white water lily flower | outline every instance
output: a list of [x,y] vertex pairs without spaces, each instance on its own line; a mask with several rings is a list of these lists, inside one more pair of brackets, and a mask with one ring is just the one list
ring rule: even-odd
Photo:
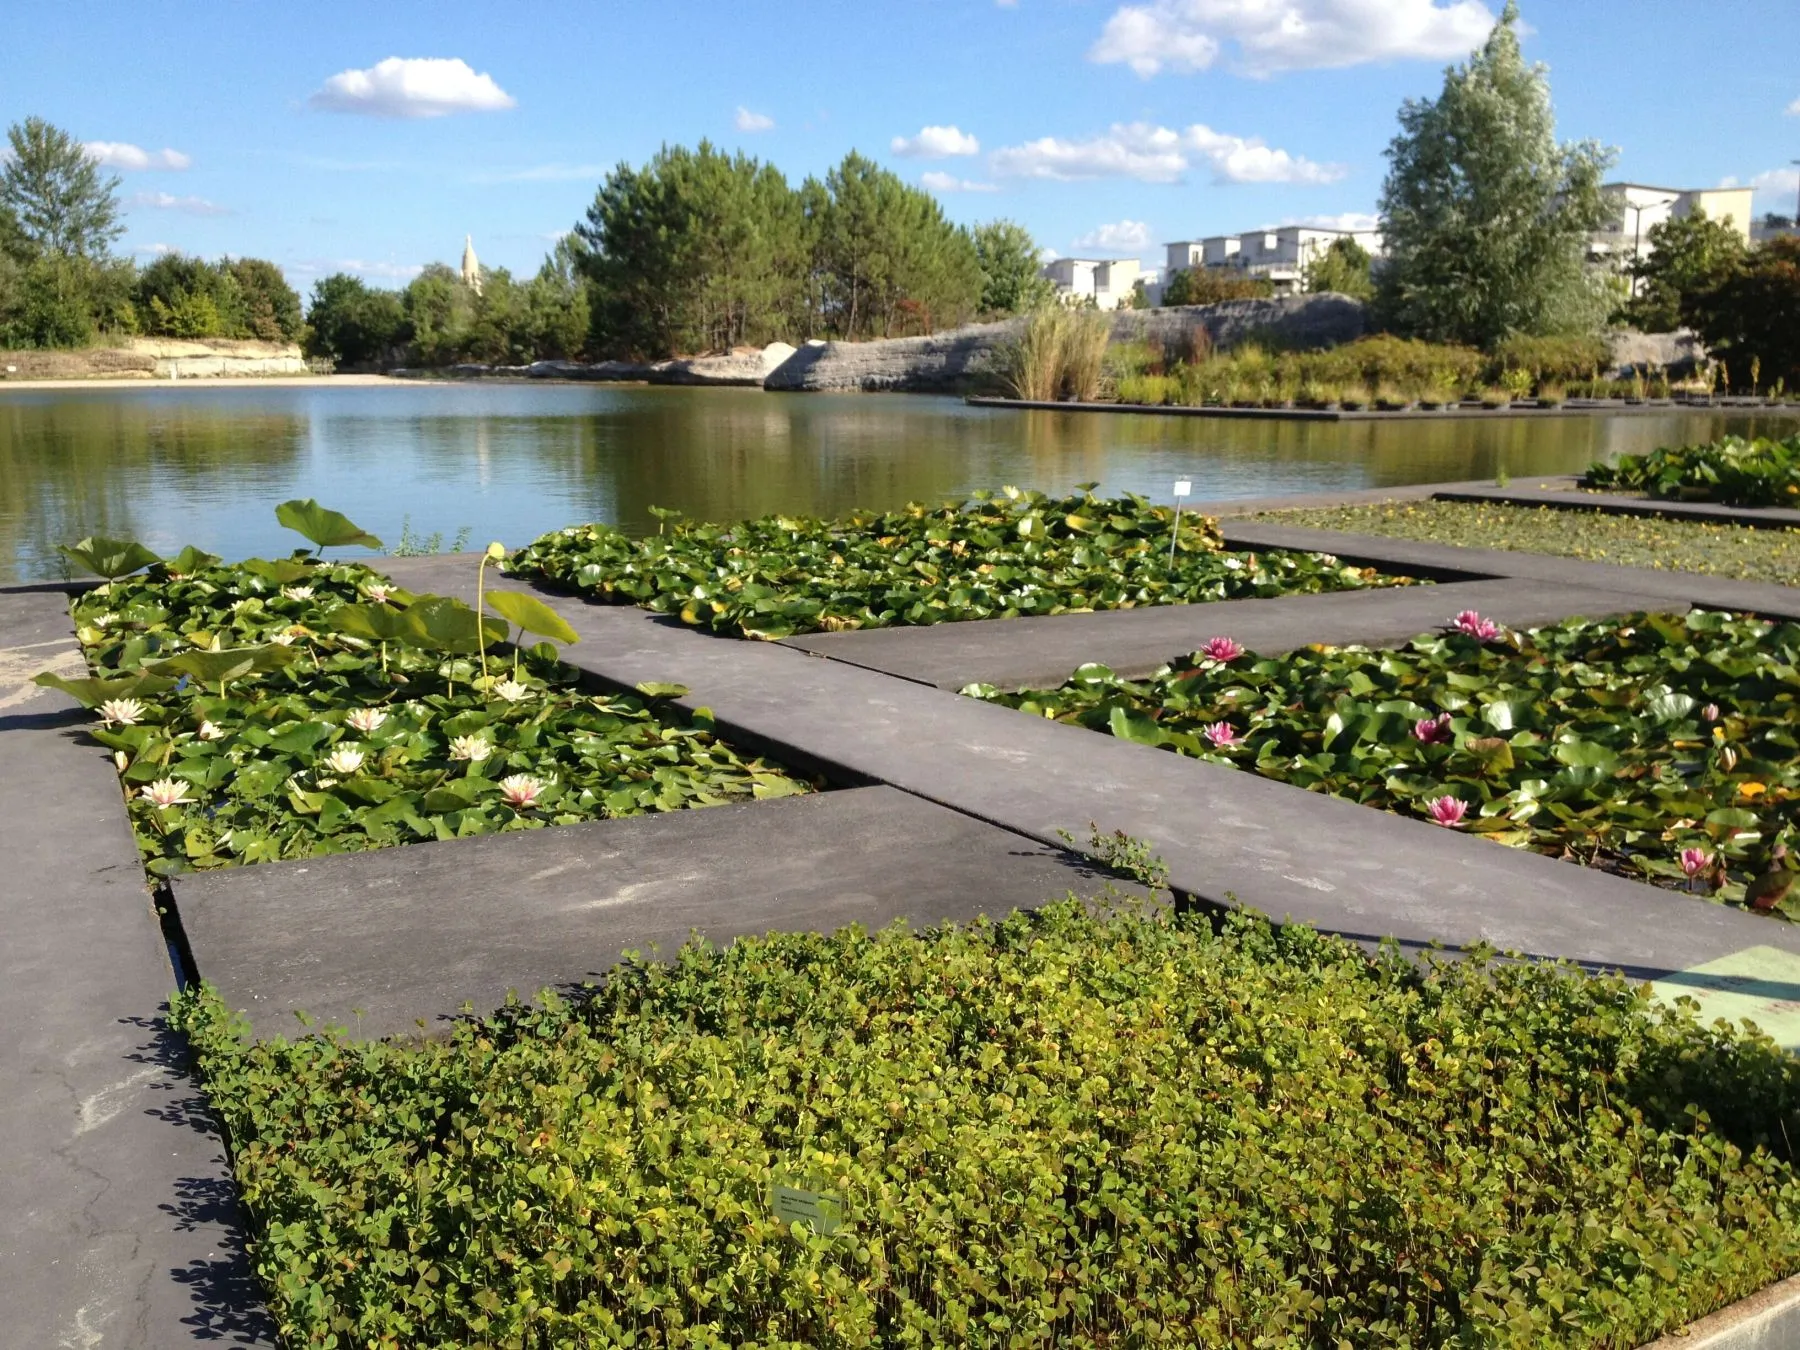
[[450,759],[457,760],[479,761],[486,758],[492,753],[493,747],[486,739],[479,735],[452,737],[448,752]]
[[364,752],[354,746],[340,745],[331,752],[323,761],[324,767],[337,774],[348,775],[356,773],[364,763],[365,757]]
[[365,594],[370,601],[380,604],[386,603],[390,598],[393,592],[389,586],[377,583],[368,585],[365,589]]
[[270,635],[268,641],[277,645],[288,646],[293,644],[296,640],[295,635],[289,632]]
[[88,621],[95,627],[104,630],[119,617],[113,612],[104,612],[98,615],[90,617]]
[[203,718],[196,734],[203,740],[210,741],[221,739],[227,734],[217,724]]
[[290,600],[301,601],[312,599],[314,595],[314,589],[309,586],[291,586],[282,588],[282,595]]
[[387,712],[373,708],[358,708],[346,714],[345,723],[360,733],[366,734],[375,731],[387,720]]
[[501,780],[499,784],[503,800],[516,809],[523,810],[533,806],[547,785],[542,781],[529,775],[518,774],[509,776]]
[[194,800],[186,795],[187,784],[174,778],[165,778],[154,781],[148,786],[140,790],[141,796],[160,808],[166,808],[190,802]]
[[98,713],[103,724],[109,726],[129,726],[138,723],[142,718],[146,710],[145,705],[139,700],[132,698],[105,700],[98,708]]
[[491,693],[508,702],[519,702],[531,696],[531,689],[521,682],[508,678],[495,683],[491,688]]

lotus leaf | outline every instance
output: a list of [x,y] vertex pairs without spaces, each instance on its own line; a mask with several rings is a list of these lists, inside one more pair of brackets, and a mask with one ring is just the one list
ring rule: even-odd
[[72,546],[57,544],[57,551],[87,573],[111,580],[120,578],[160,562],[161,557],[135,541],[89,537]]
[[500,590],[487,592],[484,598],[485,605],[517,628],[565,645],[579,643],[579,637],[571,626],[550,607],[534,597],[520,592]]
[[34,684],[59,690],[90,709],[112,700],[135,698],[141,700],[154,697],[173,687],[175,681],[157,676],[140,674],[111,678],[69,678],[47,671],[33,677]]
[[290,500],[277,506],[275,512],[278,523],[299,533],[320,548],[357,545],[377,550],[384,548],[381,540],[363,530],[340,513],[321,506],[312,498]]

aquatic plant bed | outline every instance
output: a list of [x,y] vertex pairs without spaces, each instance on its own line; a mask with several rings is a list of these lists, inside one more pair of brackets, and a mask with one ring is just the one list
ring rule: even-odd
[[1418,500],[1264,512],[1255,518],[1273,524],[1339,531],[1467,547],[1547,554],[1655,570],[1703,573],[1741,580],[1800,587],[1800,530],[1756,528],[1653,517],[1619,515],[1599,510],[1582,513],[1560,506],[1534,507],[1482,502]]
[[72,619],[96,679],[55,682],[99,713],[91,735],[116,753],[134,830],[150,871],[157,874],[312,856],[808,792],[812,784],[720,740],[705,711],[684,712],[667,701],[684,688],[648,686],[634,694],[595,693],[545,645],[505,649],[506,626],[490,618],[479,639],[474,611],[456,601],[401,591],[364,566],[299,558],[225,565],[194,555],[91,590],[75,601]]
[[1003,693],[990,686],[970,686],[974,696],[1522,847],[1737,904],[1783,913],[1792,877],[1773,850],[1794,834],[1800,789],[1800,627],[1695,610],[1684,617],[1650,614],[1596,622],[1573,620],[1525,632],[1506,632],[1470,613],[1447,633],[1419,637],[1396,651],[1322,647],[1265,660],[1225,637],[1139,683],[1099,666],[1082,667],[1059,689]]
[[1637,490],[1657,498],[1757,507],[1800,507],[1800,434],[1786,439],[1726,437],[1714,442],[1678,447],[1663,447],[1644,455],[1622,455],[1615,464],[1593,464],[1581,481],[1586,488]]
[[639,605],[730,636],[775,639],[806,633],[1350,590],[1405,582],[1322,555],[1280,551],[1227,553],[1214,521],[1188,512],[1181,519],[1178,539],[1172,510],[1133,496],[1103,500],[1086,494],[1059,499],[1011,489],[956,505],[853,515],[834,521],[776,516],[731,525],[699,524],[665,515],[663,534],[637,540],[606,525],[576,526],[546,535],[511,557],[513,575],[578,590],[594,600]]
[[1474,959],[1423,968],[1306,931],[1237,916],[1217,936],[1205,918],[1102,914],[1065,902],[993,925],[774,936],[619,972],[587,1002],[513,1008],[437,1043],[248,1042],[213,994],[184,995],[175,1016],[191,1037],[257,1233],[252,1255],[287,1344],[739,1346],[1448,1344],[1506,1329],[1506,1344],[1634,1347],[1800,1267],[1800,1189],[1787,1140],[1800,1067],[1766,1042],[1659,1007],[1622,981]]
[[[970,396],[964,401],[975,406],[1041,411],[1304,421],[1445,420],[1455,418],[1491,419],[1512,416],[1543,418],[1599,415],[1609,417],[1654,415],[1665,416],[1673,409],[1737,406],[1665,400],[1628,403],[1621,400],[1571,401],[1553,406],[1541,406],[1529,399],[1488,408],[1478,403],[1449,404],[1440,407],[1374,408],[1248,407],[1209,405],[1199,406],[1136,403],[1023,400],[994,396]],[[1800,404],[1746,404],[1741,406],[1754,407],[1759,415],[1800,415]]]

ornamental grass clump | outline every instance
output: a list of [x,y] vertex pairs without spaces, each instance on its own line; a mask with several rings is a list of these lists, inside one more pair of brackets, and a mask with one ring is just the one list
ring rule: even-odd
[[[1786,873],[1780,849],[1800,840],[1800,627],[1696,610],[1684,616],[1644,614],[1597,622],[1576,619],[1522,633],[1507,630],[1471,610],[1395,651],[1321,647],[1222,663],[1201,650],[1142,681],[1125,680],[1101,665],[1082,666],[1058,689],[1005,693],[978,684],[963,691],[989,700],[1535,851],[1755,909],[1784,914],[1793,900],[1775,882]],[[1709,855],[1703,885],[1696,884],[1687,849]]]
[[836,521],[777,515],[731,525],[689,522],[662,511],[662,533],[637,540],[610,526],[595,524],[554,531],[512,556],[513,574],[578,589],[595,600],[641,605],[732,636],[777,639],[801,633],[1260,597],[1403,584],[1405,580],[1350,566],[1326,555],[1282,551],[1226,552],[1215,520],[1186,512],[1170,562],[1173,510],[1130,494],[1115,499],[1095,498],[1088,484],[1077,495],[1059,498],[1012,488],[935,508],[915,504],[891,513],[857,512]]
[[[1636,1346],[1800,1269],[1800,1187],[1792,1154],[1800,1067],[1766,1039],[1651,1003],[1642,989],[1562,968],[1470,958],[1420,964],[1261,919],[1093,912],[1073,900],[999,922],[908,932],[773,935],[621,969],[584,1001],[513,1007],[437,1041],[354,1044],[331,1033],[253,1044],[211,991],[178,995],[175,1012],[224,1129],[252,1229],[251,1258],[286,1346],[791,1347],[1221,1347]],[[821,1196],[842,1223],[783,1222],[770,1203],[777,1185]]]
[[1728,436],[1717,441],[1681,447],[1663,447],[1644,455],[1621,454],[1616,464],[1594,463],[1581,482],[1586,488],[1639,490],[1655,498],[1714,502],[1735,506],[1800,508],[1800,436],[1783,439]]
[[668,701],[677,685],[624,694],[588,690],[549,644],[505,646],[511,627],[574,639],[562,620],[528,595],[489,595],[487,618],[450,597],[413,595],[358,564],[299,557],[234,564],[189,559],[185,572],[166,562],[89,591],[73,602],[74,624],[94,676],[77,680],[40,676],[97,711],[90,735],[113,751],[146,868],[159,875],[805,793],[815,785],[720,741],[704,708],[688,714]]

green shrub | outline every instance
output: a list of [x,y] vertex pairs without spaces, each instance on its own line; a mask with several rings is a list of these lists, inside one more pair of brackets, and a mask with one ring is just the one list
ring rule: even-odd
[[1786,439],[1726,437],[1718,441],[1676,448],[1663,447],[1644,455],[1622,454],[1616,464],[1593,463],[1582,480],[1585,487],[1636,489],[1658,498],[1708,501],[1740,506],[1800,506],[1800,434]]
[[1514,336],[1504,340],[1494,349],[1488,377],[1500,383],[1508,371],[1525,371],[1534,383],[1545,382],[1561,383],[1588,377],[1595,371],[1610,366],[1610,350],[1604,338],[1593,336],[1548,337]]
[[1119,402],[1127,404],[1160,405],[1172,402],[1179,388],[1178,384],[1169,377],[1161,375],[1127,375],[1119,378],[1116,385],[1116,396]]
[[[1418,818],[1433,819],[1435,802],[1455,798],[1467,813],[1455,826],[1487,838],[1742,903],[1746,883],[1762,871],[1773,843],[1795,832],[1794,803],[1800,800],[1800,627],[1696,611],[1684,618],[1641,614],[1602,622],[1579,620],[1483,639],[1460,630],[1415,639],[1397,651],[1317,647],[1263,660],[1246,653],[1222,661],[1197,652],[1143,681],[1122,680],[1102,665],[1083,666],[1059,689],[1002,693],[984,685],[966,691],[993,701]],[[1704,880],[1681,866],[1681,851],[1695,848],[1707,860]]]
[[[1623,981],[1482,958],[1412,967],[1390,951],[1372,963],[1351,943],[1238,915],[1216,936],[1204,918],[1091,914],[1072,901],[998,923],[929,931],[778,935],[619,970],[588,1002],[514,1008],[438,1042],[354,1045],[329,1034],[249,1045],[213,993],[178,995],[174,1022],[192,1041],[254,1229],[251,1257],[287,1346],[1030,1347],[1635,1346],[1788,1274],[1800,1263],[1800,1196],[1791,1156],[1800,1068],[1767,1041],[1655,1006]],[[829,1194],[845,1217],[832,1233],[776,1219],[769,1200],[776,1184]]]
[[853,514],[838,521],[776,516],[726,526],[671,520],[665,534],[637,540],[603,524],[572,527],[543,536],[512,559],[515,573],[578,589],[600,601],[639,604],[730,635],[775,639],[799,633],[1244,598],[1400,584],[1400,580],[1310,554],[1269,550],[1251,554],[1223,553],[1216,521],[1188,512],[1181,517],[1181,545],[1170,562],[1171,509],[1131,495],[1111,500],[1084,494],[1060,499],[1011,488],[958,505]]

